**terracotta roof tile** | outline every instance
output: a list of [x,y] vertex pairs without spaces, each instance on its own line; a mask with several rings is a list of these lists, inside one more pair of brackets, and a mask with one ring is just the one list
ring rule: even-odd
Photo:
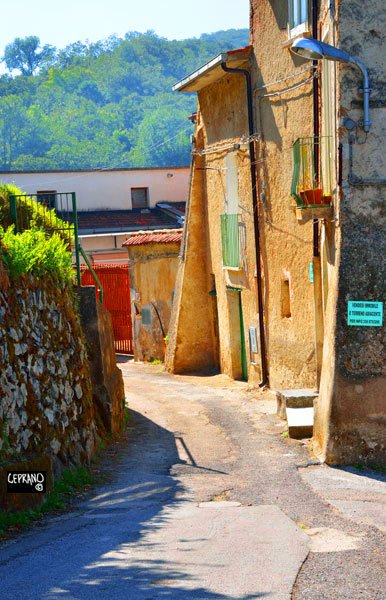
[[151,232],[141,231],[131,234],[128,238],[122,245],[124,247],[147,244],[158,243],[180,243],[182,239],[182,229],[166,230],[153,231]]

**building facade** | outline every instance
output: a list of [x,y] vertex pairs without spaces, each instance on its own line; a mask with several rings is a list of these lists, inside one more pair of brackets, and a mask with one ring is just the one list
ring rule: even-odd
[[168,335],[171,311],[173,302],[179,251],[182,237],[182,229],[163,229],[156,231],[141,231],[129,234],[123,246],[128,253],[130,281],[131,311],[133,322],[133,340],[134,360],[139,361],[151,361],[158,360],[163,361],[168,340]]
[[[330,462],[384,462],[386,458],[385,363],[381,349],[385,339],[383,322],[384,268],[380,263],[384,241],[382,206],[385,194],[385,165],[383,161],[385,68],[382,58],[382,2],[373,0],[369,3],[292,0],[251,0],[251,48],[220,55],[177,84],[175,90],[198,92],[198,107],[190,194],[167,359],[168,369],[178,372],[218,366],[226,374],[275,389],[308,388],[320,390],[315,406],[314,447],[321,459]],[[366,65],[371,83],[368,124]],[[347,51],[336,55],[335,48]]]

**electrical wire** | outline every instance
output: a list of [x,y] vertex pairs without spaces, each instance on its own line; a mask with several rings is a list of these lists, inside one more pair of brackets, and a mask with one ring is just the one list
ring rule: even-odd
[[284,77],[275,81],[264,84],[263,86],[257,87],[254,90],[254,92],[265,89],[272,86],[297,77],[313,69],[313,66],[308,66],[302,70],[292,74]]
[[[102,167],[95,169],[87,169],[79,174],[53,179],[39,179],[39,185],[45,184],[50,185],[58,183],[72,181],[81,177],[89,176],[90,173],[99,173],[119,169],[125,170],[125,168],[117,166]],[[173,140],[181,134],[186,132],[191,129],[191,124],[185,128],[180,130],[173,136],[164,140],[163,142],[154,145],[147,149],[149,151],[158,148]],[[34,171],[27,173],[13,172],[11,171],[6,173],[2,173],[2,175],[13,176],[11,175],[41,174],[43,172]],[[35,188],[37,184],[28,184],[23,186],[23,188]],[[136,170],[136,167],[127,167],[127,170]],[[122,163],[127,160],[126,158],[122,159]],[[45,173],[42,175],[49,175],[49,172]],[[139,167],[140,171],[145,167]],[[59,171],[67,172],[64,169]],[[152,166],[147,168],[151,170]],[[71,173],[70,169],[68,172]]]

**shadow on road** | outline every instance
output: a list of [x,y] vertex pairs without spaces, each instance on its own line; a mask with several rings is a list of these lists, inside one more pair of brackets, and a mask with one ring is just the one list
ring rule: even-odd
[[[203,568],[197,561],[197,554],[191,563],[186,562],[186,554],[192,551],[192,545],[203,541],[199,539],[177,539],[178,556],[184,557],[183,562],[168,559],[169,547],[161,540],[155,543],[148,540],[154,540],[154,532],[173,521],[173,509],[187,502],[187,492],[178,480],[170,475],[170,466],[180,462],[173,433],[140,414],[132,412],[132,421],[127,446],[121,449],[109,467],[113,474],[111,484],[96,491],[96,495],[80,505],[77,512],[48,522],[41,528],[37,528],[1,549],[0,570],[2,600],[70,600],[84,599],[129,600],[192,600],[196,599],[241,600],[241,597],[223,595],[204,588],[198,579],[196,588],[193,573]],[[221,570],[222,556],[213,556],[212,564],[203,566],[213,571],[213,581],[217,581],[216,570]],[[267,597],[271,594],[241,596],[243,600]],[[189,577],[189,589],[184,585]]]

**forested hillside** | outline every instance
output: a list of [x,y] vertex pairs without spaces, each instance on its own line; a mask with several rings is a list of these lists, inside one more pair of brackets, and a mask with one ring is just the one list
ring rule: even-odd
[[0,77],[0,171],[29,170],[108,168],[177,165],[188,165],[190,151],[189,136],[193,129],[186,117],[196,108],[195,94],[177,94],[170,90],[174,83],[220,52],[243,46],[248,43],[248,29],[223,31],[203,35],[197,39],[171,41],[158,37],[153,31],[142,34],[131,32],[122,39],[113,36],[101,42],[89,44],[77,42],[60,51],[48,45],[40,48],[39,39],[32,36],[23,40],[17,40],[6,48],[3,61],[9,72]]

